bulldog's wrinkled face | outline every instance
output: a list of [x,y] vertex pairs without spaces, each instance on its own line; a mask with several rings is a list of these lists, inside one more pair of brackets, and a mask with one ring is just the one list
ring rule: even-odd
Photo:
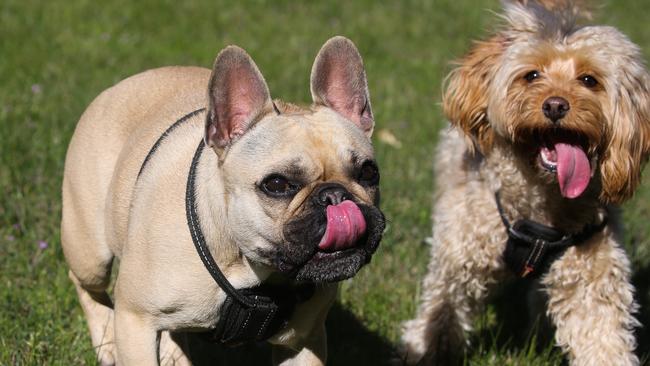
[[273,114],[264,118],[237,143],[233,145],[222,167],[227,176],[228,208],[229,224],[234,226],[233,234],[240,237],[235,241],[243,247],[243,252],[300,281],[329,282],[350,278],[365,264],[369,262],[378,245],[385,226],[383,215],[376,206],[379,200],[379,170],[369,141],[362,131],[329,108],[319,106],[313,110],[288,109],[278,103],[280,115]]
[[208,92],[209,102],[204,141],[217,153],[225,195],[219,202],[225,202],[229,236],[250,261],[264,264],[297,280],[321,283],[337,281],[351,277],[369,260],[379,244],[385,225],[383,215],[376,206],[379,200],[379,172],[370,141],[374,123],[362,59],[353,43],[342,37],[333,37],[322,47],[313,65],[311,79],[312,107],[303,108],[271,99],[266,83],[253,61],[242,49],[231,46],[222,51],[215,62]]

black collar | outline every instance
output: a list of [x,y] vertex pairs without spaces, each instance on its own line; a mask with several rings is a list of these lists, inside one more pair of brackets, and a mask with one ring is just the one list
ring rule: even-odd
[[588,224],[577,234],[568,234],[559,230],[528,219],[517,220],[512,226],[505,215],[501,204],[499,192],[495,192],[495,198],[499,214],[507,232],[508,239],[504,253],[504,259],[509,268],[522,278],[531,275],[539,275],[549,269],[552,262],[556,259],[569,247],[579,245],[586,241],[594,235],[602,231],[607,225],[607,215],[599,224]]
[[187,221],[191,236],[196,249],[204,265],[213,278],[217,283],[227,294],[235,299],[242,304],[248,307],[254,306],[254,303],[240,294],[235,289],[222,273],[208,249],[202,232],[196,211],[195,193],[195,186],[196,170],[200,156],[204,147],[204,143],[202,140],[194,155],[188,176],[186,191],[186,211]]
[[202,140],[194,155],[188,176],[186,190],[186,209],[187,221],[193,243],[204,265],[217,284],[227,295],[220,311],[220,320],[210,335],[211,340],[228,345],[236,345],[248,342],[265,340],[269,338],[286,325],[292,314],[296,304],[303,302],[310,298],[315,290],[313,284],[305,284],[298,286],[279,286],[266,284],[251,288],[236,290],[222,273],[208,249],[200,227],[199,219],[196,211],[195,188],[196,169],[202,152],[205,146]]

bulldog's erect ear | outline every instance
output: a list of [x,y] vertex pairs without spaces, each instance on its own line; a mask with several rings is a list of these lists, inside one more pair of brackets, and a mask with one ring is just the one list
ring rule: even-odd
[[372,134],[374,123],[366,77],[362,59],[353,42],[344,37],[338,36],[330,39],[325,43],[317,55],[311,71],[311,92],[314,103],[326,106],[334,110],[357,125],[369,138]]
[[208,89],[209,105],[205,129],[204,142],[219,154],[232,142],[243,134],[264,114],[273,110],[273,106],[267,85],[262,75],[251,57],[242,49],[236,46],[228,46],[219,53],[215,61]]

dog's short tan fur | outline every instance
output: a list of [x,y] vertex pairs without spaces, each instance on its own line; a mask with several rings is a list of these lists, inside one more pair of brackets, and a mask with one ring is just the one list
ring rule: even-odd
[[[574,365],[637,365],[633,328],[639,324],[632,314],[637,310],[630,281],[630,264],[621,246],[616,205],[630,197],[639,183],[641,171],[650,150],[650,79],[637,47],[616,29],[603,26],[578,26],[579,14],[575,2],[563,0],[525,1],[505,1],[505,26],[489,40],[477,43],[450,76],[443,105],[452,127],[442,133],[435,164],[437,182],[431,262],[422,286],[422,298],[416,319],[405,323],[403,338],[410,361],[420,361],[424,364],[450,364],[466,343],[466,332],[472,329],[475,315],[481,308],[490,288],[508,275],[502,256],[507,238],[495,201],[495,192],[499,191],[506,216],[510,222],[525,218],[572,233],[579,232],[586,224],[601,222],[606,212],[610,218],[608,226],[580,246],[569,248],[540,279],[548,296],[547,312],[556,327],[556,341]],[[542,103],[553,95],[570,100],[571,110],[556,126],[574,131],[584,137],[593,175],[585,192],[576,199],[562,198],[555,175],[541,169],[530,153],[536,146],[534,134],[555,129],[542,110]],[[600,84],[586,88],[580,80],[584,74],[593,74]],[[537,79],[524,79],[532,70],[539,70]]]
[[[269,277],[274,270],[265,258],[259,258],[257,250],[273,248],[281,240],[278,228],[302,209],[299,203],[320,182],[336,182],[346,187],[360,202],[373,204],[375,192],[363,188],[349,176],[345,162],[351,150],[363,158],[373,158],[369,139],[373,124],[362,61],[352,42],[338,36],[326,43],[316,60],[312,76],[313,106],[307,109],[276,101],[280,114],[276,114],[261,74],[243,50],[231,46],[221,53],[213,70],[191,67],[168,67],[144,72],[123,81],[102,93],[83,114],[69,147],[64,172],[62,238],[64,251],[91,333],[92,343],[102,364],[147,365],[162,363],[189,364],[181,348],[169,337],[168,331],[209,329],[218,321],[220,304],[225,295],[211,277],[196,252],[186,223],[185,193],[189,164],[199,141],[204,138],[215,153],[204,153],[197,168],[197,209],[207,244],[224,274],[236,288],[255,286]],[[326,358],[324,320],[336,293],[337,284],[321,284],[312,298],[298,306],[288,326],[269,340],[275,345],[274,362],[301,365],[324,365]],[[298,155],[309,169],[311,184],[303,189],[289,207],[260,208],[250,181],[264,168]],[[174,121],[192,111],[207,107],[209,112],[200,112],[168,134],[139,177],[138,172],[152,145]],[[106,292],[114,257],[121,258],[113,304]],[[212,111],[216,118],[233,120],[233,126],[205,124],[206,114]],[[162,332],[160,361],[157,354],[157,332]],[[346,105],[336,105],[341,96]]]

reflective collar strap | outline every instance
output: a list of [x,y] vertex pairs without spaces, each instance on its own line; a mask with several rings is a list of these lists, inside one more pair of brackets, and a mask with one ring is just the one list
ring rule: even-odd
[[196,212],[195,194],[195,187],[196,169],[202,152],[205,146],[204,141],[201,140],[193,158],[188,176],[186,191],[186,211],[187,221],[191,236],[196,249],[205,267],[219,286],[227,295],[232,297],[246,307],[252,307],[256,304],[248,298],[240,294],[225,277],[219,268],[208,249],[199,224],[198,216]]
[[[194,155],[191,165],[188,177],[186,191],[186,212],[187,220],[193,242],[200,257],[204,265],[208,270],[219,286],[230,296],[246,307],[252,307],[256,304],[239,293],[227,280],[215,262],[207,247],[202,233],[200,229],[198,218],[196,213],[194,184],[196,172],[196,168],[205,143],[201,141]],[[201,108],[183,116],[165,130],[161,136],[156,141],[146,156],[142,164],[138,173],[138,179],[150,160],[161,144],[167,137],[172,132],[181,125],[199,113],[205,111],[205,108]]]
[[[200,257],[204,265],[208,270],[219,286],[230,296],[246,307],[252,307],[256,305],[248,299],[237,292],[227,280],[216,264],[207,247],[202,233],[200,229],[198,218],[196,213],[194,184],[196,172],[196,168],[205,143],[201,141],[194,155],[191,165],[188,177],[186,191],[186,212],[187,220],[193,242]],[[141,166],[137,177],[139,178],[155,152],[170,133],[199,113],[205,111],[205,108],[201,108],[183,116],[166,129],[163,133],[156,141],[146,156]]]

